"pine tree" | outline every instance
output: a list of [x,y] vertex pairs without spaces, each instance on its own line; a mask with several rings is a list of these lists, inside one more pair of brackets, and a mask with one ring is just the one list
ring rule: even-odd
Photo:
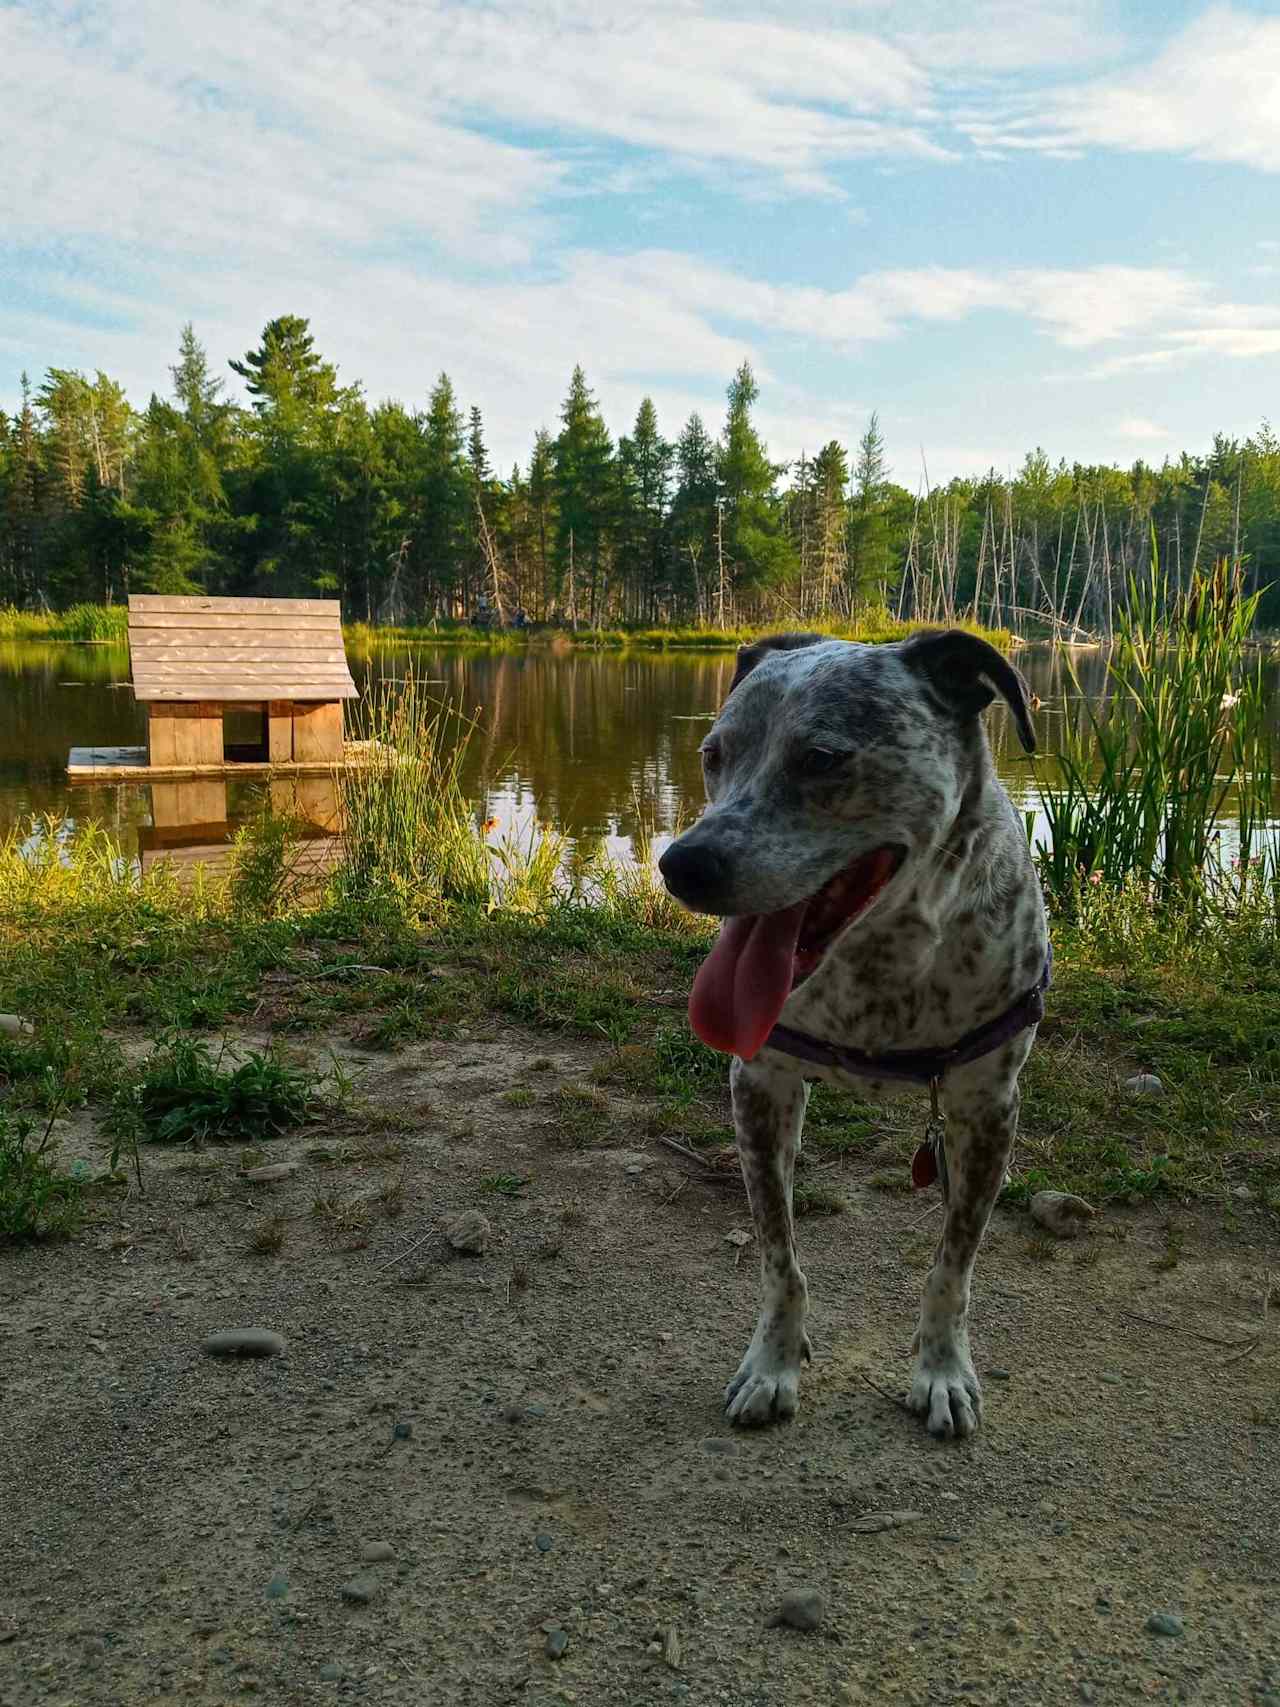
[[323,408],[333,403],[337,390],[336,369],[317,355],[307,319],[289,314],[266,323],[259,348],[246,353],[242,361],[231,360],[229,367],[243,378],[256,410],[263,412],[296,403],[307,409]]
[[818,609],[825,616],[838,609],[846,608],[846,579],[848,567],[848,522],[847,499],[848,473],[845,449],[835,440],[831,440],[822,448],[814,462],[812,475],[814,507]]
[[584,613],[592,627],[598,625],[613,546],[617,504],[612,441],[580,365],[575,367],[561,414],[562,429],[553,446],[557,511],[556,562],[559,600],[574,626]]
[[646,396],[639,406],[632,435],[619,440],[618,461],[622,492],[619,562],[627,615],[632,620],[656,621],[655,600],[669,578],[665,557],[664,520],[674,447],[660,437],[653,401]]
[[432,391],[423,428],[423,460],[424,464],[422,546],[425,580],[417,598],[420,610],[428,603],[438,613],[453,615],[465,598],[463,559],[469,510],[468,472],[463,455],[463,427],[450,378],[442,371]]
[[886,511],[887,475],[884,441],[879,428],[878,414],[873,412],[859,444],[854,473],[854,494],[851,502],[848,531],[850,596],[853,603],[874,599],[880,605],[887,604],[888,588],[893,576],[890,559],[890,538]]
[[695,412],[688,418],[676,447],[676,488],[668,521],[673,582],[701,622],[709,619],[713,595],[712,572],[714,567],[717,526],[716,448],[700,416]]
[[717,621],[725,621],[739,591],[755,594],[778,587],[795,568],[795,557],[773,495],[780,468],[772,464],[751,420],[751,408],[758,398],[758,390],[750,364],[743,362],[728,389],[728,414],[716,463],[723,513],[721,536],[717,541]]
[[555,449],[549,432],[544,428],[537,432],[529,465],[527,485],[530,511],[530,535],[533,558],[532,571],[539,620],[545,621],[555,597],[555,559],[554,544],[558,534],[558,507],[556,498]]

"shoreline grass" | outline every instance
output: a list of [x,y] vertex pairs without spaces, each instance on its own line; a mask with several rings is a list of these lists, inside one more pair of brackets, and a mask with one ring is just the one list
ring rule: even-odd
[[[769,622],[724,628],[682,624],[569,629],[547,625],[532,625],[522,630],[490,630],[451,620],[414,625],[380,625],[354,621],[343,624],[344,640],[354,653],[391,645],[422,645],[505,652],[544,648],[589,651],[727,651],[784,628],[803,628],[838,638],[873,644],[899,640],[927,625],[900,621],[884,609],[871,609],[853,621],[802,620],[782,614]],[[38,641],[69,644],[124,644],[127,639],[127,607],[79,604],[62,613],[21,611],[0,606],[0,641]],[[1019,642],[1015,634],[964,621],[957,624],[1007,650]]]
[[127,608],[121,604],[108,606],[80,603],[61,613],[19,611],[13,607],[0,607],[0,641],[40,641],[70,644],[124,644],[127,639]]

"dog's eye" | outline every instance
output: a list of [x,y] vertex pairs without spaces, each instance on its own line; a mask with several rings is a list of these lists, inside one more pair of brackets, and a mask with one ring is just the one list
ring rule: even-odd
[[800,767],[805,775],[819,775],[831,771],[839,763],[840,755],[827,749],[810,748],[801,756]]
[[708,771],[714,771],[719,768],[722,760],[722,755],[720,747],[714,744],[704,745],[700,750],[704,767]]

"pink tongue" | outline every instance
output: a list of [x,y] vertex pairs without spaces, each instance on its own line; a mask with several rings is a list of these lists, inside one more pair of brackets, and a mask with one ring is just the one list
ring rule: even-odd
[[757,1053],[774,1026],[792,988],[797,940],[807,901],[774,913],[727,918],[714,948],[696,975],[689,1003],[689,1018],[695,1034],[710,1047],[749,1060]]

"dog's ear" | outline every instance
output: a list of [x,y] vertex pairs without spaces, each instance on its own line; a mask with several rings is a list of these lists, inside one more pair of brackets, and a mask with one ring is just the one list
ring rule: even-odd
[[900,650],[904,663],[925,678],[934,695],[962,718],[976,717],[999,693],[1010,706],[1021,744],[1028,753],[1035,751],[1036,737],[1031,720],[1028,690],[1023,677],[994,646],[963,630],[953,629],[921,633],[902,643]]
[[787,651],[805,648],[819,643],[828,637],[814,632],[791,632],[767,636],[738,650],[735,671],[729,688],[730,694],[752,670],[772,651]]

